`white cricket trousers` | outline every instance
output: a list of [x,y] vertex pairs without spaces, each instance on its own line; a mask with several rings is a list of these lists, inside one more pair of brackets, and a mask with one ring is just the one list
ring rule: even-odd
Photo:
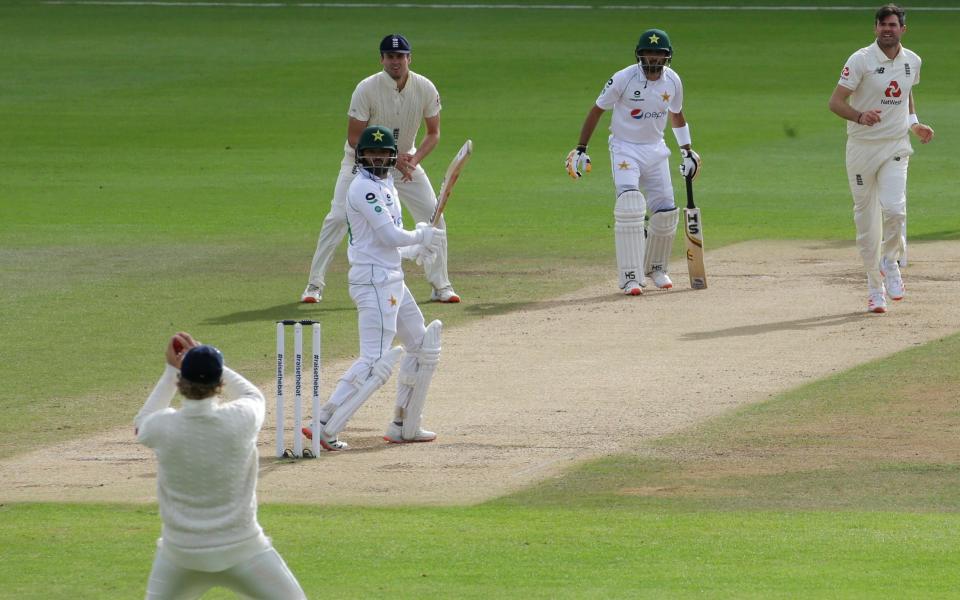
[[883,280],[879,270],[882,257],[895,262],[900,259],[905,249],[903,230],[906,217],[906,187],[909,158],[913,151],[907,137],[900,140],[868,142],[848,139],[846,150],[846,164],[849,184],[853,198],[853,211],[857,234],[856,241],[866,272],[870,290],[881,290]]
[[608,140],[613,178],[617,197],[627,190],[638,189],[643,193],[648,212],[653,213],[675,208],[674,196],[668,160],[671,152],[662,140],[655,144],[634,144],[611,136]]
[[[324,220],[311,266],[309,282],[323,289],[325,282],[325,276],[334,252],[347,233],[346,205],[348,189],[357,172],[357,167],[351,155],[345,155],[336,184],[330,210]],[[427,175],[419,164],[415,170],[411,181],[403,181],[399,173],[395,172],[394,182],[402,205],[407,207],[415,222],[431,222],[437,203],[437,199]],[[425,268],[426,279],[436,290],[450,286],[447,264],[447,240],[444,239],[436,257],[432,264]],[[445,221],[442,216],[438,228],[445,229]]]
[[340,379],[329,400],[330,404],[339,406],[352,395],[356,388],[354,382],[363,382],[369,377],[374,363],[390,349],[396,337],[407,352],[414,353],[420,349],[426,331],[422,312],[404,282],[402,270],[388,270],[370,265],[352,266],[349,272],[349,291],[358,311],[358,323],[360,346],[360,356]]
[[145,600],[191,600],[199,598],[213,587],[224,587],[233,591],[242,598],[262,600],[306,600],[306,595],[293,574],[275,549],[271,548],[226,570],[217,572],[205,572],[183,568],[173,563],[158,549],[149,578]]

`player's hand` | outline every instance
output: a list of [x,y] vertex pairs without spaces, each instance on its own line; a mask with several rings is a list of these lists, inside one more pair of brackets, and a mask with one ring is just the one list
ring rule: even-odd
[[420,244],[415,244],[399,248],[401,260],[415,260],[420,252],[422,245]]
[[680,148],[680,153],[682,160],[679,166],[679,170],[684,177],[693,180],[699,175],[701,166],[701,160],[699,155],[691,149]]
[[583,145],[579,145],[567,155],[565,162],[565,167],[570,177],[575,180],[581,178],[583,174],[591,172],[592,166],[590,158],[586,151],[588,146]]
[[430,224],[421,222],[416,225],[417,230],[421,233],[420,245],[423,246],[424,250],[435,254],[439,252],[446,238],[446,234],[445,230],[434,227]]
[[917,135],[920,140],[923,144],[929,143],[934,137],[934,132],[932,128],[922,123],[916,123],[911,126],[910,130]]
[[191,335],[185,332],[177,332],[169,341],[165,352],[167,363],[176,368],[180,369],[184,355],[192,348],[200,345]]
[[857,122],[862,125],[869,126],[873,126],[881,121],[881,110],[877,109],[871,109],[873,110],[866,111],[860,114]]
[[400,154],[397,158],[395,168],[401,175],[401,181],[412,181],[413,174],[417,166],[413,162],[413,154]]

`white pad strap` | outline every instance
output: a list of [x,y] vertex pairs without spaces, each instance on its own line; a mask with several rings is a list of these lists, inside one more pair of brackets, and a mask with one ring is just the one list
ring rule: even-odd
[[[442,325],[441,321],[435,320],[428,325],[419,351],[416,356],[417,366],[414,383],[403,409],[403,419],[401,434],[404,440],[414,440],[419,430],[428,389],[440,357]],[[398,406],[401,399],[402,388],[398,388]]]
[[398,346],[391,349],[373,364],[370,375],[362,384],[357,387],[356,391],[339,406],[333,413],[323,429],[323,434],[328,438],[334,438],[345,427],[347,422],[370,396],[388,380],[397,361],[403,352],[402,348]]
[[645,246],[644,221],[646,210],[646,205],[644,197],[638,190],[629,190],[620,194],[617,198],[614,211],[615,223],[615,237],[616,253],[619,272],[619,283],[621,290],[626,287],[628,282],[633,281],[639,284],[643,281],[644,246]]
[[645,273],[649,274],[657,270],[667,273],[668,265],[679,220],[679,210],[675,208],[659,211],[651,215],[647,231],[648,235],[645,260]]

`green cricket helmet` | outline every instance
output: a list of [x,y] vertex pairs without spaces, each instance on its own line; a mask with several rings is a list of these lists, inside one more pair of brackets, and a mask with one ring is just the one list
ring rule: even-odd
[[[398,149],[394,135],[390,130],[382,126],[372,126],[367,128],[361,133],[356,146],[356,162],[359,167],[378,177],[383,177],[388,173],[389,169],[395,166],[398,153]],[[390,156],[386,158],[367,158],[366,153],[370,150],[390,150]]]
[[669,65],[672,58],[672,46],[668,34],[660,29],[649,29],[641,34],[636,47],[635,55],[645,74],[660,74],[664,67]]

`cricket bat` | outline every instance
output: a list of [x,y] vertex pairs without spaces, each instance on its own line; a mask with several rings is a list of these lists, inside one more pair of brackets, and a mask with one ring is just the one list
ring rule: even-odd
[[706,289],[707,285],[704,260],[703,240],[700,209],[694,205],[692,181],[691,177],[686,177],[687,206],[684,212],[687,263],[691,289]]
[[459,150],[454,158],[448,167],[441,185],[436,209],[432,221],[432,226],[436,227],[438,224],[451,193],[465,165],[472,154],[472,141],[468,139]]

